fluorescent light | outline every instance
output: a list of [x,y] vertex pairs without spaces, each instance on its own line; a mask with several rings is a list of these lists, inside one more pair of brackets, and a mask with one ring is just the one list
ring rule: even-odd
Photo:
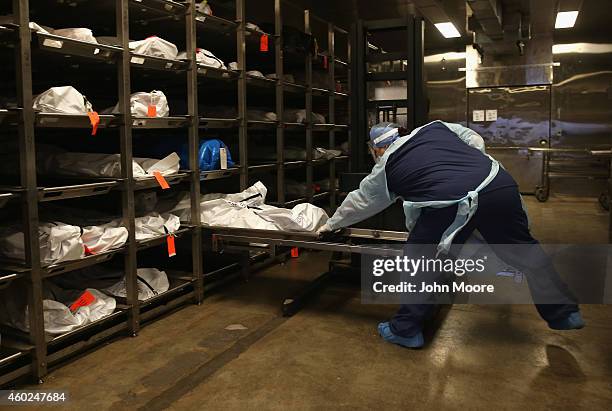
[[426,56],[424,58],[424,63],[437,63],[442,61],[443,59],[447,61],[466,59],[466,52],[447,52],[449,53],[444,53]]
[[558,12],[556,18],[555,27],[556,29],[569,28],[574,27],[579,11],[567,11],[565,12]]
[[445,38],[456,38],[461,37],[461,36],[454,24],[450,22],[446,22],[442,23],[439,23],[435,24],[435,26]]

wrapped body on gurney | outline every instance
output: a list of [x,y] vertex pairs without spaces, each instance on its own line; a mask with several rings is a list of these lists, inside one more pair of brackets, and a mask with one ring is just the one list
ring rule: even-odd
[[[315,232],[327,222],[328,216],[325,210],[312,204],[305,203],[297,205],[291,209],[275,207],[265,204],[267,189],[263,183],[258,182],[242,192],[233,194],[224,194],[218,193],[202,195],[200,200],[201,210],[201,221],[203,225],[208,226],[296,232]],[[182,221],[190,221],[190,201],[188,196],[184,196],[169,212],[179,216]]]

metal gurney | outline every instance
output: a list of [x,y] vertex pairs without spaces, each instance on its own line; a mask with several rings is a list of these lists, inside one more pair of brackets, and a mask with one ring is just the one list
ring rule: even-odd
[[[367,229],[348,228],[321,238],[315,233],[291,232],[204,226],[204,232],[205,246],[216,252],[236,252],[242,255],[241,262],[244,277],[248,279],[248,256],[251,251],[261,251],[266,248],[272,255],[276,255],[276,247],[286,247],[328,251],[338,254],[343,253],[349,253],[354,262],[354,257],[364,254],[383,256],[403,256],[403,248],[397,246],[406,242],[408,236],[407,232],[386,231]],[[322,286],[334,270],[333,257],[328,271],[322,274],[295,295],[284,300],[282,307],[284,315],[288,316],[292,315],[301,308],[306,299]]]

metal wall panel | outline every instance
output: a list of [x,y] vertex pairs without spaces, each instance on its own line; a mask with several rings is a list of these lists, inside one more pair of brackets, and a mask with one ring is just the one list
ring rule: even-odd
[[553,87],[553,114],[551,146],[557,148],[593,148],[610,147],[612,140],[612,44],[575,43],[577,44],[554,45],[555,60],[561,64],[554,69],[555,83]]
[[465,84],[466,78],[464,72],[459,71],[459,68],[465,67],[466,62],[465,53],[450,52],[441,54],[431,55],[425,57],[425,74],[429,104],[429,121],[440,120],[467,125],[467,100]]
[[[478,88],[468,90],[468,126],[482,135],[491,153],[499,159],[518,182],[522,192],[529,193],[535,192],[537,188],[543,185],[542,174],[544,165],[541,153],[528,152],[527,147],[544,148],[549,147],[550,136],[551,92],[550,86],[505,87]],[[474,121],[474,111],[489,111],[497,109],[497,119],[493,121],[482,121]]]

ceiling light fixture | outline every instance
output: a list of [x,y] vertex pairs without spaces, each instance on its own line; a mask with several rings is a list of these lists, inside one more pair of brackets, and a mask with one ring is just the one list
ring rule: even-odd
[[574,27],[579,11],[567,11],[563,12],[558,12],[556,17],[555,28],[557,29],[570,28]]
[[435,24],[435,26],[445,38],[456,38],[461,37],[461,36],[454,24],[450,22],[442,22],[444,23],[439,23]]

